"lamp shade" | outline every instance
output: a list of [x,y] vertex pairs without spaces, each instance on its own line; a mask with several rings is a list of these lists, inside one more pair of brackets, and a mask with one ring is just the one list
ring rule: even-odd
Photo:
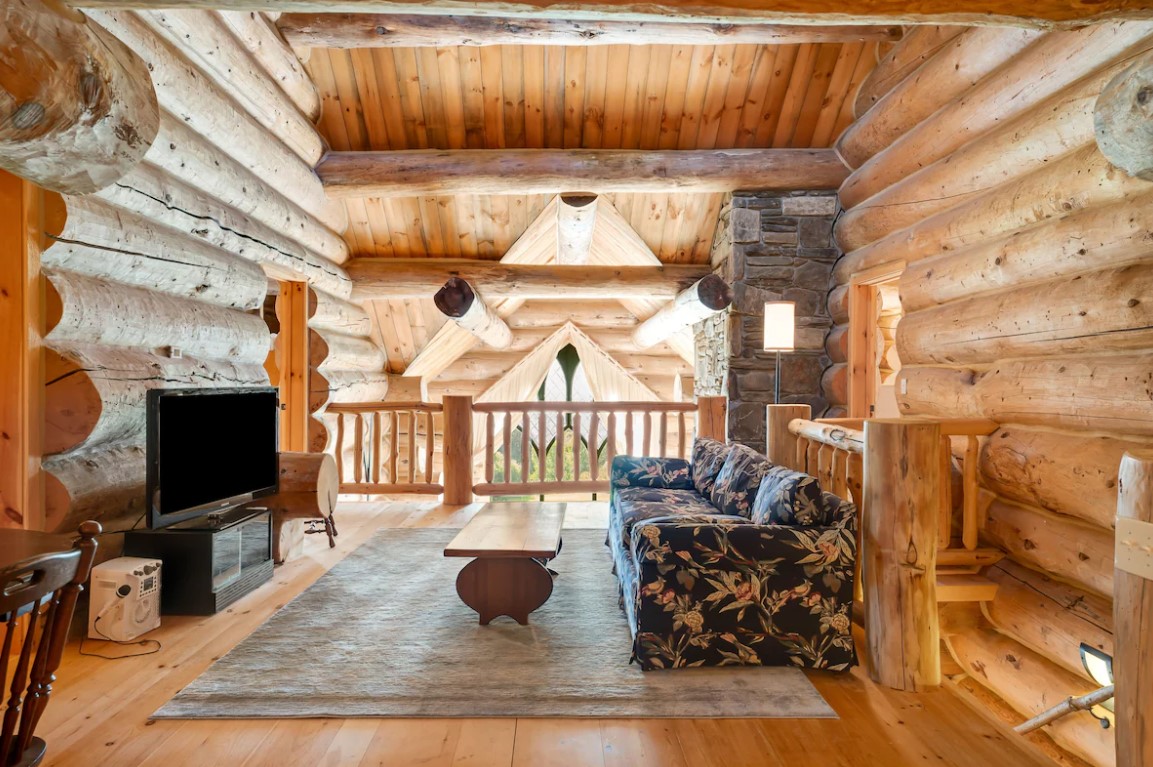
[[763,348],[768,351],[791,351],[795,349],[794,333],[795,303],[790,301],[780,301],[778,302],[766,302],[764,306],[764,336]]

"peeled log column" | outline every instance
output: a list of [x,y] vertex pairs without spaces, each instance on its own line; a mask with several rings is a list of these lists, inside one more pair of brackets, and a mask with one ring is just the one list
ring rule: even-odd
[[80,522],[90,519],[100,521],[108,530],[117,529],[123,521],[128,527],[145,512],[145,451],[142,444],[112,444],[50,457],[44,461],[46,530],[53,532],[73,531]]
[[980,468],[984,485],[1006,498],[1079,518],[1106,529],[1113,528],[1118,468],[1124,453],[1150,447],[1149,443],[1075,432],[1057,432],[1003,424],[993,436],[984,442],[980,456]]
[[795,469],[798,437],[789,430],[789,423],[795,419],[810,420],[812,416],[811,407],[807,405],[772,404],[767,406],[766,423],[766,432],[767,438],[766,455],[772,463]]
[[1129,174],[1147,180],[1153,180],[1153,54],[1148,54],[1117,75],[1102,91],[1096,104],[1094,117],[1096,138],[1102,153],[1113,163]]
[[1112,532],[1066,517],[1061,517],[1036,508],[995,500],[989,508],[982,534],[991,542],[1004,550],[1015,560],[1107,597],[1112,594],[1114,546]]
[[560,195],[557,210],[557,246],[556,261],[560,264],[584,264],[588,262],[596,219],[597,199],[596,195]]
[[1153,295],[1153,264],[1147,263],[1118,267],[956,301],[904,315],[896,341],[902,364],[964,364],[987,363],[1006,358],[1149,349],[1153,344],[1153,301],[1143,300]]
[[203,359],[227,359],[234,362],[263,363],[272,345],[267,326],[259,316],[140,288],[130,287],[65,271],[45,271],[46,306],[45,339],[50,344],[93,344],[157,350],[178,349],[180,353]]
[[898,400],[903,414],[955,418],[970,417],[1057,428],[1117,431],[1143,436],[1153,435],[1153,403],[1145,391],[1153,382],[1153,353],[1134,353],[1120,355],[1084,355],[1037,359],[1002,360],[983,374],[965,369],[904,366],[898,375]]
[[942,211],[845,256],[834,266],[834,279],[847,284],[853,273],[896,260],[903,260],[910,264],[924,258],[962,249],[1003,237],[1035,224],[1095,206],[1130,201],[1149,192],[1147,182],[1120,173],[1100,154],[1095,145],[1088,145],[1025,176],[995,188],[962,204]]
[[845,249],[852,250],[866,245],[942,210],[954,207],[995,187],[1025,175],[1080,147],[1093,144],[1093,105],[1101,88],[1121,65],[1110,65],[1090,74],[1078,82],[943,158],[898,181],[839,218],[836,225],[836,241]]
[[637,327],[632,338],[638,347],[646,349],[664,340],[678,331],[727,308],[733,301],[733,289],[719,276],[711,274],[704,277],[678,295],[655,314]]
[[251,505],[268,509],[272,512],[273,526],[273,560],[281,564],[300,548],[304,535],[302,519],[323,519],[328,527],[330,546],[336,545],[333,540],[332,514],[339,492],[339,479],[334,458],[326,453],[281,452],[279,456],[280,468],[280,485],[278,493],[257,500]]
[[[1115,575],[1114,618],[1116,634],[1114,664],[1116,683],[1116,738],[1118,763],[1126,767],[1153,764],[1153,723],[1150,719],[1147,696],[1153,685],[1153,667],[1149,639],[1153,626],[1153,584],[1147,578],[1130,571],[1130,566],[1119,558]],[[1146,528],[1153,520],[1153,451],[1145,450],[1126,454],[1119,469],[1119,489],[1117,510],[1118,546],[1127,546],[1128,535],[1120,531],[1131,525]],[[1149,552],[1136,551],[1134,559],[1148,561]]]
[[[1015,641],[988,629],[976,629],[950,636],[947,641],[950,652],[974,680],[991,690],[1017,711],[1023,721],[1042,712],[1071,696],[1081,695],[1096,689],[1094,684],[1064,670]],[[1109,767],[1115,763],[1112,731],[1102,729],[1094,718],[1084,713],[1067,716],[1052,723],[1045,730],[1059,746],[1099,767]]]
[[435,295],[433,300],[439,310],[451,319],[460,327],[473,335],[491,348],[500,349],[508,348],[512,342],[512,334],[507,324],[484,301],[465,280],[452,276]]
[[842,206],[850,209],[918,169],[943,157],[1038,102],[1063,89],[1107,61],[1148,49],[1153,26],[1146,22],[1096,24],[1076,31],[1049,33],[997,71],[996,76],[986,78],[942,108],[853,173],[839,190]]
[[43,446],[45,455],[111,442],[138,442],[144,439],[146,391],[155,388],[250,386],[268,384],[268,376],[261,363],[235,365],[231,362],[161,357],[142,350],[81,345],[45,350],[45,432]]
[[952,39],[933,56],[881,98],[842,133],[836,144],[837,152],[851,169],[858,167],[952,99],[964,93],[982,78],[1013,57],[1044,33],[1040,30],[999,27],[976,27]]
[[906,78],[951,40],[969,28],[960,26],[921,25],[909,28],[901,39],[876,65],[862,83],[855,97],[854,114],[858,117],[862,116],[869,108]]
[[940,424],[876,418],[865,422],[866,448],[864,459],[865,516],[862,540],[862,565],[866,611],[865,622],[870,675],[876,681],[897,690],[920,691],[937,687],[941,681],[935,568],[937,541],[937,492],[941,464],[936,455],[940,447]]
[[1081,273],[1091,266],[1100,268],[1143,261],[1153,254],[1153,240],[1147,235],[1153,228],[1153,191],[1151,187],[1151,193],[1113,204],[1076,211],[1060,218],[1053,218],[1026,229],[1015,231],[1002,238],[910,264],[902,276],[900,286],[901,303],[906,313],[987,291],[993,291]]
[[134,212],[115,207],[95,197],[68,197],[60,202],[67,207],[67,219],[62,232],[53,233],[55,241],[41,256],[42,266],[62,269],[232,308],[246,310],[258,307],[265,298],[269,279],[256,263],[202,241],[194,236],[159,224]]
[[984,605],[986,615],[996,628],[1069,671],[1091,681],[1081,660],[1080,645],[1085,643],[1112,656],[1114,652],[1112,604],[1111,600],[1060,582],[1008,560],[1003,560],[984,571],[984,575],[999,586],[995,598]]
[[0,166],[45,188],[66,193],[87,194],[114,183],[141,161],[156,135],[159,117],[157,101],[145,63],[121,42],[81,17],[65,14],[58,6],[32,0],[9,0],[0,9],[0,110],[6,118],[0,125]]

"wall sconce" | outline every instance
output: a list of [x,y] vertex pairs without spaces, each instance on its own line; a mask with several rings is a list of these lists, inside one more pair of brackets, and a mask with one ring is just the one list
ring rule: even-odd
[[1110,716],[1114,707],[1114,692],[1112,662],[1112,657],[1083,642],[1080,646],[1081,660],[1088,674],[1100,685],[1099,689],[1078,697],[1071,697],[1015,727],[1014,731],[1022,734],[1034,731],[1064,716],[1079,711],[1088,711],[1090,715],[1097,719],[1102,728],[1108,729],[1112,723]]
[[790,301],[778,301],[776,302],[766,302],[764,306],[764,323],[763,350],[775,352],[774,404],[780,404],[781,356],[782,352],[795,350],[795,303]]
[[[1090,676],[1102,687],[1110,686],[1114,684],[1112,657],[1106,654],[1100,650],[1083,642],[1080,646],[1080,654],[1083,665]],[[1114,700],[1110,698],[1099,705],[1113,713],[1114,709]],[[1102,717],[1098,716],[1098,720],[1107,721]]]

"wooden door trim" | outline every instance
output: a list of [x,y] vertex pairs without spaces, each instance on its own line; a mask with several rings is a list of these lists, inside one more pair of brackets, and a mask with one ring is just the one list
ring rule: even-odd
[[875,320],[877,305],[877,295],[876,286],[897,279],[903,274],[906,265],[904,261],[895,261],[876,266],[853,274],[850,278],[848,301],[849,320],[848,359],[848,417],[853,418],[869,418],[868,405],[877,397],[874,370],[877,364],[875,350],[877,327]]
[[276,313],[280,326],[276,342],[281,406],[280,447],[282,451],[307,452],[308,446],[309,337],[308,321],[309,307],[309,289],[307,283],[295,281],[280,281],[276,304]]

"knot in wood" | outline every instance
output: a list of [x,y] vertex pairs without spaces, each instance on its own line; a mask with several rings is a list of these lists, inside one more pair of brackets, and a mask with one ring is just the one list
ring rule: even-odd
[[1138,90],[1135,98],[1137,103],[1142,106],[1147,105],[1153,98],[1153,86],[1145,86]]
[[102,82],[99,76],[93,73],[86,73],[80,79],[79,84],[81,99],[86,109],[90,110],[95,108],[101,100],[102,92]]
[[27,130],[35,127],[41,123],[45,117],[46,111],[44,107],[40,103],[33,101],[28,101],[20,105],[14,112],[12,116],[12,122],[15,127],[20,130]]

